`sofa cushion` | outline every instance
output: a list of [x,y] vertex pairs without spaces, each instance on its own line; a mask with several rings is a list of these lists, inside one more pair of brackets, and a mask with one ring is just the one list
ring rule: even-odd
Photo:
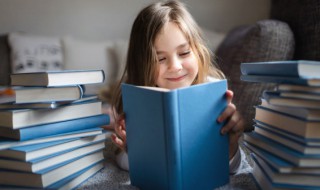
[[274,85],[270,84],[252,83],[244,82],[240,80],[241,71],[240,70],[240,64],[243,62],[270,61],[292,59],[294,50],[294,40],[292,31],[286,23],[274,20],[263,20],[251,25],[239,26],[229,32],[224,40],[218,48],[216,54],[218,63],[228,79],[229,83],[229,87],[234,93],[234,97],[233,101],[236,105],[238,110],[243,116],[246,122],[245,130],[251,130],[255,113],[254,106],[259,104],[260,100],[260,96],[263,90],[273,88]]
[[9,33],[9,44],[11,51],[11,64],[13,73],[30,72],[35,72],[51,70],[62,70],[63,57],[61,43],[59,38],[51,37],[38,36],[19,33]]
[[295,36],[296,47],[294,57],[293,59],[320,60],[320,4],[320,0],[309,0],[305,1],[297,0],[272,0],[271,7],[271,18],[279,20],[288,23]]
[[9,53],[10,51],[9,52],[8,39],[8,35],[6,34],[2,34],[4,35],[0,35],[0,85],[1,85],[5,86],[10,84],[10,77],[11,69]]

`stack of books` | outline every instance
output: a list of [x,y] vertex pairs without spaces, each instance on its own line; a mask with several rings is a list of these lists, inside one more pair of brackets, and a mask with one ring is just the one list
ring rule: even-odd
[[110,121],[109,115],[102,114],[102,102],[95,96],[85,96],[82,85],[87,85],[97,83],[102,83],[104,79],[104,74],[102,70],[86,70],[84,71],[71,71],[28,73],[15,74],[11,75],[11,84],[15,94],[13,102],[0,104],[0,186],[7,188],[73,189],[90,177],[103,168],[103,150],[105,147],[105,141],[109,139],[110,132],[104,131],[101,126],[108,125]]
[[253,175],[258,185],[263,189],[320,189],[320,82],[320,61],[296,60],[298,61],[283,61],[267,62],[245,63],[241,63],[242,80],[250,82],[267,82],[276,83],[276,89],[269,91],[264,91],[261,97],[261,104],[256,106],[256,113],[255,118],[254,131],[244,135],[244,140],[245,144],[252,152],[252,157],[255,163],[253,171]]

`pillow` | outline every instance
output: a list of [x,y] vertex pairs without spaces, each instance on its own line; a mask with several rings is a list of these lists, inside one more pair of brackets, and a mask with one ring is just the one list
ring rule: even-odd
[[[81,40],[75,39],[71,37],[63,37],[64,61],[65,64],[63,69],[72,70],[100,69],[104,70],[105,74],[105,84],[102,85],[108,85],[112,84],[115,80],[116,76],[116,71],[114,58],[113,51],[113,43],[109,42],[100,42]],[[95,88],[91,85],[87,85],[87,90],[94,91],[91,93],[96,93],[97,89],[89,89],[91,88]],[[100,88],[101,84],[96,86],[95,84],[96,88]]]
[[289,60],[293,58],[294,48],[295,43],[293,34],[289,26],[284,22],[273,20],[263,20],[251,25],[239,26],[230,31],[219,47],[216,53],[218,63],[229,81],[229,87],[234,93],[233,101],[244,118],[247,125],[245,127],[246,130],[253,130],[252,126],[255,113],[254,106],[260,104],[260,97],[264,89],[270,89],[274,87],[274,84],[244,82],[240,80],[241,71],[240,70],[240,64],[244,62],[271,61],[282,60]]
[[9,45],[11,49],[11,62],[12,72],[14,73],[31,72],[35,72],[51,70],[62,70],[63,57],[61,44],[59,38],[38,36],[16,33],[9,33]]

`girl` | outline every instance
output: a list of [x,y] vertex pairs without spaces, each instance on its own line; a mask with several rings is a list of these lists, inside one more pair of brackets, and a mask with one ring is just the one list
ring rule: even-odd
[[[126,136],[125,119],[122,106],[120,86],[121,82],[143,86],[151,86],[174,89],[215,80],[223,79],[224,75],[212,62],[210,52],[204,43],[199,28],[194,20],[183,4],[177,1],[169,1],[165,2],[158,2],[150,5],[145,8],[139,13],[134,22],[131,33],[128,51],[125,71],[113,97],[112,105],[115,113],[115,123],[114,128],[116,133],[112,135],[112,141],[123,150],[117,157],[117,162],[121,168],[128,170],[128,160],[126,152]],[[243,121],[237,111],[235,106],[231,101],[233,97],[233,92],[228,90],[226,94],[228,106],[216,121],[220,122],[227,121],[221,130],[221,135],[229,134],[230,143],[229,148],[229,155],[230,173],[236,173],[240,168],[249,166],[247,165],[243,151],[239,148],[238,140],[244,129]]]

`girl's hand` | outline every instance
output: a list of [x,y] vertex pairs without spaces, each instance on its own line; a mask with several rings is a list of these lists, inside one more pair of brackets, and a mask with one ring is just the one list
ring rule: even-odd
[[227,103],[228,103],[226,108],[222,114],[218,117],[217,121],[220,123],[226,121],[225,125],[223,126],[221,130],[221,134],[225,135],[225,134],[229,133],[229,159],[233,158],[238,149],[238,141],[242,134],[244,130],[244,122],[241,116],[237,110],[236,111],[236,106],[231,102],[233,98],[233,92],[229,90],[228,89],[226,93]]
[[125,151],[126,151],[127,144],[126,143],[126,134],[125,119],[124,115],[122,115],[118,117],[114,125],[114,128],[115,132],[116,133],[112,134],[111,138],[113,142],[114,143],[121,149]]

